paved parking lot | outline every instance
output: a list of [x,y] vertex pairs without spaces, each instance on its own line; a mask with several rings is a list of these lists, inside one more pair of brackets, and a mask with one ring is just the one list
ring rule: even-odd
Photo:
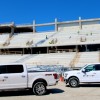
[[46,95],[40,96],[33,95],[30,91],[21,91],[17,92],[19,91],[7,92],[1,92],[0,95],[0,100],[100,100],[100,84],[93,84],[87,85],[89,84],[85,85],[85,84],[82,85],[78,88],[71,88],[67,86],[62,82],[59,82],[58,85],[54,86],[48,87],[48,93]]

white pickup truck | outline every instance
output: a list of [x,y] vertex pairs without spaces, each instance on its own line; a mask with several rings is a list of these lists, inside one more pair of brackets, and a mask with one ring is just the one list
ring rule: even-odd
[[80,83],[100,83],[100,63],[96,63],[94,64],[88,64],[83,67],[79,70],[75,71],[69,71],[64,73],[64,79],[66,84],[69,83],[70,87],[78,87]]
[[18,90],[16,89],[32,89],[33,93],[37,95],[42,95],[46,93],[47,92],[47,88],[45,87],[49,86],[56,85],[58,81],[58,77],[56,73],[57,72],[49,72],[41,70],[28,70],[26,65],[24,64],[12,63],[14,64],[0,64],[0,91],[5,90],[14,89]]

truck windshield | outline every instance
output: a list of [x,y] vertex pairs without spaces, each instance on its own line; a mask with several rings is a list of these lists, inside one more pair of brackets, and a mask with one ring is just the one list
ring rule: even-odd
[[84,66],[79,69],[80,70],[81,70],[87,66],[87,64],[84,65]]

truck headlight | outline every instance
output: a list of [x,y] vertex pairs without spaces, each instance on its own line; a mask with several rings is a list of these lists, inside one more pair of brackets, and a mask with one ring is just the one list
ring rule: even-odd
[[66,72],[64,75],[65,79],[68,75]]

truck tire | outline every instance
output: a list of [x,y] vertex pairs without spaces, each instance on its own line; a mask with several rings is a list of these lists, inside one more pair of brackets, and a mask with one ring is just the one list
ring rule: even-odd
[[46,86],[44,82],[36,82],[33,87],[32,90],[33,88],[33,93],[36,95],[44,95],[47,91]]
[[77,78],[73,77],[69,79],[69,86],[74,88],[79,86],[79,80]]

